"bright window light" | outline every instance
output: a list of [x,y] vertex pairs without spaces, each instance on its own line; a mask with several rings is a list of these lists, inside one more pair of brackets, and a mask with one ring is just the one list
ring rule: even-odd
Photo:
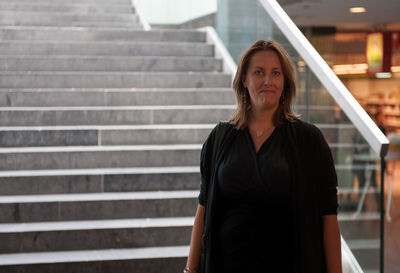
[[396,73],[396,72],[400,72],[400,66],[392,66],[391,68],[391,72]]
[[368,66],[366,63],[363,63],[359,64],[351,64],[339,65],[335,65],[333,66],[333,70],[337,75],[356,74],[364,74],[367,72]]
[[376,73],[375,76],[377,78],[391,78],[392,76],[393,75],[389,72],[383,72],[379,73]]

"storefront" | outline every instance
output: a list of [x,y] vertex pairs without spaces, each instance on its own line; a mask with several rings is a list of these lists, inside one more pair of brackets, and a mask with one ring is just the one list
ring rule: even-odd
[[[371,33],[380,35],[383,32],[368,32],[344,31],[336,30],[335,33],[325,33],[319,34],[323,31],[317,29],[312,36],[312,42],[345,85],[353,95],[369,114],[374,118],[377,113],[383,112],[384,122],[388,133],[393,132],[400,133],[400,32],[396,31],[388,32],[391,36],[389,41],[390,51],[384,50],[383,46],[375,46],[375,52],[371,52],[371,43],[368,48],[368,39],[371,35]],[[391,58],[383,65],[383,58]],[[371,59],[376,62],[371,64]],[[375,69],[370,68],[375,65]]]

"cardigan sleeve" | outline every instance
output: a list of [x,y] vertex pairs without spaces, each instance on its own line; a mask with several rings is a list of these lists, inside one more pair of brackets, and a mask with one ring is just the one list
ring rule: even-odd
[[201,178],[200,193],[198,197],[199,201],[199,204],[205,206],[206,204],[206,197],[211,177],[212,168],[211,164],[212,164],[213,149],[216,129],[216,126],[211,132],[204,143],[202,147],[201,153],[200,156],[200,170]]
[[315,143],[314,164],[313,168],[315,172],[317,181],[319,183],[321,206],[321,211],[323,215],[337,214],[338,205],[337,192],[337,187],[338,185],[336,172],[334,162],[332,156],[331,151],[324,137],[319,129],[315,127]]

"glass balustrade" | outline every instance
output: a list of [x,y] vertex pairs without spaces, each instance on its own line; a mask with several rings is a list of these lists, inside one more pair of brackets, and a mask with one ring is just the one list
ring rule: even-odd
[[[383,252],[381,248],[382,228],[381,218],[383,213],[380,209],[382,176],[382,161],[380,157],[369,144],[357,128],[357,124],[353,124],[351,120],[324,87],[326,83],[322,83],[296,50],[279,28],[260,2],[256,0],[243,1],[239,0],[215,0],[216,10],[210,9],[211,13],[181,23],[165,24],[165,27],[182,28],[202,27],[206,25],[211,25],[216,29],[221,39],[233,58],[237,63],[242,53],[256,40],[261,39],[267,40],[271,39],[277,41],[289,52],[295,65],[297,73],[297,93],[296,102],[294,106],[295,112],[301,115],[302,119],[316,125],[320,128],[330,147],[337,171],[338,183],[339,212],[338,216],[342,236],[356,259],[363,272],[378,272],[382,266],[381,259]],[[173,12],[185,12],[189,14],[193,13],[194,1],[185,1],[192,2],[192,6],[186,3],[186,9],[168,9],[168,17],[173,18]],[[331,53],[327,51],[322,57],[330,64]],[[318,47],[333,48],[329,41],[324,45],[319,43]],[[309,29],[302,29],[305,36],[311,37]],[[162,28],[164,24],[153,24],[158,28]]]

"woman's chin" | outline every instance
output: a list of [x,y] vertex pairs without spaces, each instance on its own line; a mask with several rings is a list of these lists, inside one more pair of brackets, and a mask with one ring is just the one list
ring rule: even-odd
[[257,109],[262,110],[260,111],[265,111],[276,110],[278,108],[278,104],[274,103],[273,103],[263,102],[265,103],[260,103],[257,105]]

